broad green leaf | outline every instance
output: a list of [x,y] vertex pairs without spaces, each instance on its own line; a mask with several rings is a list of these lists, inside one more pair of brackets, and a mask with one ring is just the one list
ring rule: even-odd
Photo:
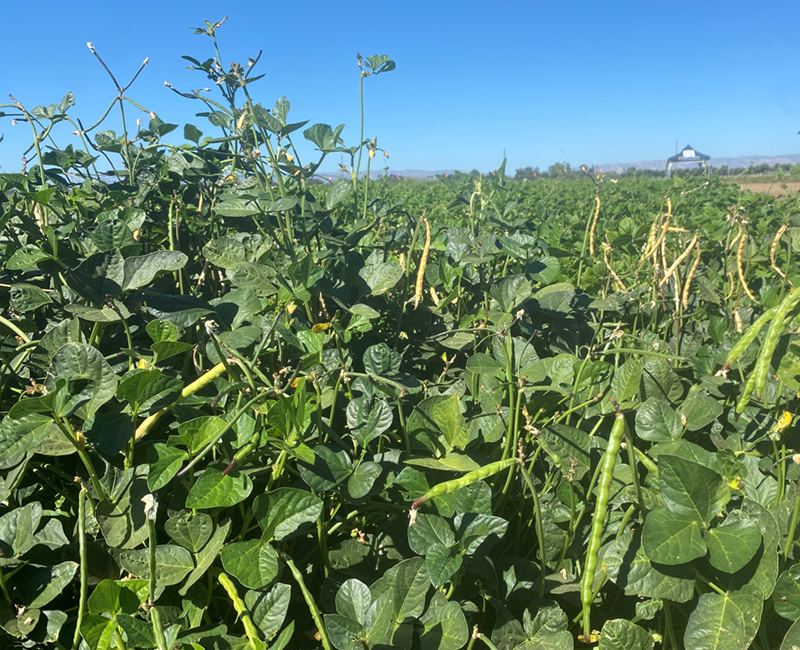
[[[352,190],[352,181],[344,179],[339,179],[333,185],[326,194],[326,210],[332,210],[349,196]],[[323,140],[324,144],[324,149],[333,149],[334,145],[332,141],[327,137]],[[314,128],[313,126],[308,130],[304,134],[304,135]],[[320,143],[316,140],[313,140],[319,147]],[[314,125],[315,127],[322,125]]]
[[648,513],[642,532],[642,546],[648,558],[653,562],[666,565],[684,564],[705,555],[707,551],[706,544],[703,540],[701,525],[694,517],[678,514],[662,509],[655,509]]
[[[176,545],[168,544],[156,546],[156,559],[157,581],[158,585],[164,587],[179,584],[190,572],[194,567],[191,554],[187,549]],[[133,575],[148,580],[150,576],[149,559],[149,549],[137,549],[120,552],[119,560],[121,567]]]
[[68,561],[52,566],[46,566],[30,565],[24,568],[15,582],[19,600],[15,602],[30,609],[38,609],[43,607],[59,596],[66,587],[72,580],[78,568],[78,563]]
[[641,531],[625,533],[606,548],[601,562],[609,578],[628,595],[649,598],[666,598],[680,603],[689,601],[694,595],[695,572],[692,568],[681,565],[670,567],[662,567],[651,562],[641,546]]
[[110,501],[103,501],[98,504],[96,516],[106,543],[110,548],[133,549],[144,541],[148,534],[142,498],[151,492],[147,484],[145,474],[147,470],[147,465],[138,465],[136,471],[132,469],[109,478],[115,482],[110,486],[106,484],[112,497]]
[[116,621],[125,634],[125,640],[127,648],[151,648],[155,647],[155,641],[152,625],[146,621],[127,614],[117,614]]
[[344,582],[337,592],[335,599],[336,610],[340,615],[345,616],[357,622],[364,626],[367,612],[372,602],[372,597],[368,586],[362,582],[356,579],[349,579]]
[[191,587],[199,580],[205,577],[208,570],[216,559],[223,546],[232,526],[230,518],[218,524],[211,538],[195,556],[196,567],[192,571],[179,591],[180,596],[185,596]]
[[21,638],[28,637],[35,628],[39,622],[41,614],[40,609],[33,609],[23,608],[17,609],[10,603],[3,601],[0,605],[0,627],[13,637]]
[[124,279],[122,289],[126,291],[143,287],[149,284],[159,272],[176,271],[184,267],[189,258],[184,253],[177,251],[162,250],[140,256],[126,259],[124,263]]
[[35,450],[51,435],[63,435],[53,419],[48,415],[40,413],[29,413],[18,419],[13,419],[7,415],[0,423],[0,462]]
[[382,295],[395,286],[403,276],[403,271],[401,266],[395,262],[385,262],[383,263],[367,265],[358,271],[358,276],[364,285],[360,293],[363,296],[371,295],[376,296]]
[[404,461],[407,464],[426,468],[436,470],[451,472],[464,473],[480,469],[480,465],[465,454],[461,454],[456,452],[451,452],[441,458],[432,458],[428,457],[418,458],[411,458]]
[[682,430],[680,418],[674,409],[663,399],[656,397],[650,397],[636,410],[636,433],[639,438],[653,442],[668,442],[678,438]]
[[418,448],[424,447],[435,453],[438,458],[455,448],[462,448],[468,444],[469,436],[465,420],[461,412],[461,402],[455,395],[440,395],[426,398],[419,403],[409,417],[407,423],[407,434]]
[[282,541],[301,532],[320,517],[323,509],[323,501],[308,491],[292,488],[279,488],[268,493],[257,496],[254,502],[253,511],[263,531],[262,539]]
[[58,415],[63,416],[76,415],[84,420],[91,416],[104,404],[114,397],[117,386],[117,376],[97,348],[85,344],[67,343],[53,357],[49,372],[55,382],[66,380],[66,388],[59,393],[55,401],[55,408]]
[[349,617],[338,614],[325,614],[324,619],[324,625],[332,643],[337,650],[359,650],[359,647],[364,645],[355,640],[365,637],[365,632],[362,625]]
[[668,509],[676,513],[693,517],[703,524],[708,524],[722,509],[730,499],[730,489],[720,475],[698,463],[675,456],[667,455],[659,455],[658,460],[661,494]]
[[168,484],[181,468],[188,455],[185,451],[175,447],[171,447],[163,443],[156,443],[147,449],[147,463],[149,467],[147,478],[148,485],[151,491],[155,491],[159,490]]
[[570,466],[570,458],[575,462],[575,477],[580,480],[591,467],[591,462],[589,453],[592,446],[592,441],[588,434],[580,429],[561,424],[554,424],[541,429],[541,435],[553,452],[557,454],[566,463],[565,472]]
[[476,374],[484,374],[493,375],[504,370],[504,366],[487,354],[483,353],[476,353],[468,358],[466,364],[467,369]]
[[186,499],[186,507],[203,509],[207,508],[230,507],[239,503],[248,497],[252,490],[252,482],[248,476],[240,473],[235,468],[226,474],[215,468],[208,468],[192,487]]
[[598,650],[652,650],[654,646],[654,640],[647,630],[625,619],[613,619],[605,622],[600,634]]
[[755,637],[760,622],[762,610],[762,601],[756,596],[739,592],[731,592],[726,594],[709,593],[700,596],[697,606],[689,617],[684,637],[684,646],[693,650],[747,650]]
[[412,551],[424,556],[434,543],[449,548],[455,544],[455,536],[448,522],[443,518],[436,515],[418,513],[414,524],[408,527],[408,541]]
[[433,543],[427,550],[425,557],[425,565],[429,575],[433,587],[437,589],[441,587],[461,568],[463,561],[463,557],[457,550],[438,543]]
[[359,464],[353,473],[348,477],[348,492],[351,498],[358,500],[366,497],[372,489],[375,482],[382,472],[380,464],[370,461],[366,461]]
[[698,386],[694,386],[690,389],[686,398],[680,406],[678,410],[683,421],[688,431],[697,431],[704,428],[716,420],[723,412],[723,403],[710,396],[705,390]]
[[363,396],[354,399],[349,402],[346,413],[348,426],[351,434],[360,447],[364,447],[391,427],[394,418],[392,409],[384,400],[373,397]]
[[220,554],[225,570],[234,576],[246,587],[253,589],[263,589],[274,580],[278,573],[278,561],[276,552],[270,544],[260,539],[231,543],[224,547]]
[[213,534],[214,527],[213,520],[207,515],[203,513],[193,513],[187,510],[182,510],[165,521],[165,532],[176,542],[191,552],[196,553],[203,548]]
[[466,555],[473,555],[480,549],[482,554],[504,537],[508,527],[508,521],[496,516],[471,513],[457,513],[454,522],[459,543]]
[[401,561],[389,569],[381,578],[371,585],[370,590],[375,601],[384,594],[388,597],[393,604],[395,622],[398,624],[418,618],[424,611],[427,592],[432,588],[423,557],[417,557]]
[[202,449],[211,441],[217,439],[219,435],[227,426],[227,422],[221,418],[214,416],[202,416],[179,424],[178,429],[179,436],[182,442],[187,446],[189,453],[193,455]]
[[23,283],[12,284],[10,295],[10,304],[11,308],[19,312],[23,312],[33,311],[42,306],[53,303],[45,291],[35,285]]
[[83,432],[87,440],[100,451],[109,456],[115,456],[120,453],[128,442],[134,435],[135,430],[130,415],[126,413],[98,412],[89,418],[84,424]]
[[366,373],[373,376],[384,377],[390,377],[399,372],[401,361],[401,357],[399,353],[392,349],[385,343],[379,343],[379,344],[371,346],[366,350],[363,357],[363,361]]
[[203,247],[202,251],[203,255],[210,263],[225,269],[229,269],[241,263],[247,262],[247,251],[243,243],[238,240],[231,237],[211,240]]
[[291,588],[288,584],[278,583],[271,588],[269,592],[249,591],[245,594],[245,603],[250,611],[254,622],[269,642],[275,636],[282,626],[290,604]]
[[499,304],[502,311],[510,314],[523,302],[532,296],[532,284],[523,274],[513,274],[508,276],[500,282],[492,286],[491,291],[492,296]]
[[170,322],[158,320],[153,320],[148,323],[146,327],[146,331],[154,343],[173,341],[177,341],[179,337],[178,328]]
[[795,621],[787,632],[780,646],[780,650],[795,650],[800,647],[800,622]]
[[314,455],[314,461],[313,465],[301,463],[299,469],[301,476],[308,486],[317,491],[322,492],[331,490],[349,477],[353,470],[352,463],[348,453],[342,449],[324,445],[318,445],[313,449]]
[[797,621],[800,617],[800,565],[795,564],[780,575],[776,583],[772,597],[774,608],[777,614],[792,621]]
[[458,602],[441,602],[444,598],[439,599],[434,598],[428,611],[419,619],[423,626],[423,630],[420,637],[420,650],[459,650],[467,643],[469,636],[469,631],[464,614]]
[[754,556],[761,545],[762,537],[759,525],[753,520],[729,516],[727,520],[720,526],[709,529],[703,536],[709,552],[709,561],[715,568],[727,573],[736,573],[746,565]]

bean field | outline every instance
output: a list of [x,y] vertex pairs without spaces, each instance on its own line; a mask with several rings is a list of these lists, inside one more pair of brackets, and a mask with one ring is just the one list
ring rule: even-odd
[[[32,130],[27,170],[0,174],[0,642],[3,648],[115,649],[558,650],[598,645],[601,650],[789,650],[800,645],[800,431],[800,203],[796,192],[776,197],[705,177],[623,178],[586,171],[578,179],[517,181],[506,176],[505,163],[486,175],[453,174],[427,182],[370,177],[384,153],[372,133],[346,144],[340,127],[302,121],[282,96],[267,109],[253,97],[257,59],[223,68],[215,54],[219,22],[198,29],[205,52],[189,62],[213,92],[176,90],[199,108],[195,124],[173,125],[139,105],[124,86],[94,126],[75,117],[71,94],[51,106],[3,105],[0,115]],[[365,93],[391,82],[392,58],[359,55],[354,70]],[[340,160],[345,173],[338,181],[319,177]],[[310,143],[317,157],[301,161],[298,142]],[[62,143],[52,135],[66,125],[75,132]]]

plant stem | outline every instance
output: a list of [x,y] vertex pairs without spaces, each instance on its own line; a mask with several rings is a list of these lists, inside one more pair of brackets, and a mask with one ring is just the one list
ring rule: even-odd
[[87,492],[85,487],[81,483],[78,495],[78,534],[80,567],[80,592],[76,625],[75,632],[73,638],[72,650],[77,650],[79,646],[81,634],[80,629],[86,606],[88,589],[88,557],[86,545],[86,532],[85,528],[86,506],[86,500]]

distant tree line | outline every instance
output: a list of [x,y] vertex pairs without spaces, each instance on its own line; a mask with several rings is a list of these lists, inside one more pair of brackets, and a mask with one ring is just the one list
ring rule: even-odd
[[[521,181],[530,181],[546,178],[566,179],[582,177],[593,170],[592,166],[583,165],[576,168],[567,163],[555,163],[543,171],[538,167],[525,167],[516,169],[514,180]],[[710,166],[710,173],[714,176],[785,174],[800,177],[800,164],[777,163],[773,165],[765,164],[754,164],[748,167]],[[637,169],[632,166],[622,172],[609,172],[609,175],[617,177],[640,177],[663,178],[665,174],[665,169]],[[697,166],[692,167],[679,167],[672,170],[672,175],[699,176],[706,174],[705,168]]]

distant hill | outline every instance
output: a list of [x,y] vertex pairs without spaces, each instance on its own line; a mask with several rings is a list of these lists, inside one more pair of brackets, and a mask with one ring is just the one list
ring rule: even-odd
[[[758,155],[735,157],[715,157],[710,153],[711,157],[709,164],[714,167],[721,167],[726,165],[730,168],[746,168],[753,164],[766,164],[773,165],[777,163],[784,164],[795,164],[800,163],[800,154],[791,154],[772,156],[764,156]],[[623,163],[609,163],[596,166],[604,172],[615,172],[620,173],[632,167],[636,169],[653,169],[664,170],[666,163],[666,159]]]

